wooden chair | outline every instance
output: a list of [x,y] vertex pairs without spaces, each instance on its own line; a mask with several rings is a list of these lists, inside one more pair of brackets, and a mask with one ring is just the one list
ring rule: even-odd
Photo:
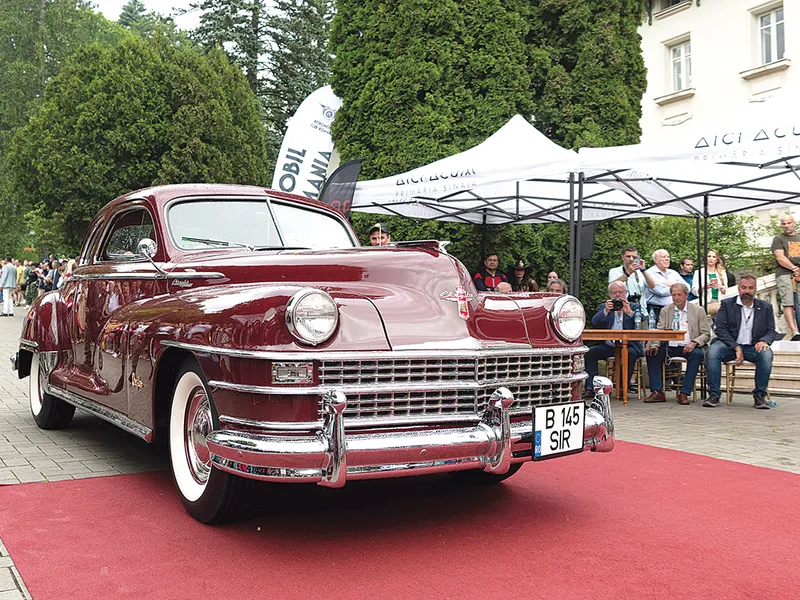
[[[731,406],[734,392],[736,372],[736,365],[735,361],[728,361],[724,363],[726,370],[726,404]],[[754,365],[754,363],[745,360],[742,364],[750,365]],[[767,388],[767,399],[771,400],[769,392]]]
[[[646,357],[640,357],[636,362],[634,369],[634,374],[636,378],[637,386],[637,396],[638,400],[642,401],[644,397],[644,388],[642,375],[644,371],[642,364]],[[614,383],[616,388],[616,383],[614,375],[615,371],[614,366],[614,358],[612,356],[606,360],[607,366],[607,375]]]
[[[667,379],[666,368],[667,364],[671,363],[680,365],[680,371],[677,376],[677,380],[673,387],[674,390],[678,390],[682,382],[688,362],[686,358],[682,357],[671,357],[667,356],[665,360],[662,364],[662,380],[665,390],[667,389]],[[701,390],[705,388],[706,381],[705,360],[699,366],[697,376],[692,391],[692,402],[696,402],[697,398],[697,394],[698,386]]]

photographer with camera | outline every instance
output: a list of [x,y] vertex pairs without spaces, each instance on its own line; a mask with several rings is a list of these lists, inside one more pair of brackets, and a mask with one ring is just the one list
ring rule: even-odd
[[[612,281],[609,285],[609,299],[599,306],[598,310],[591,320],[593,327],[600,329],[635,330],[634,311],[639,309],[638,305],[632,304],[626,299],[627,291],[625,284],[621,281]],[[584,398],[591,398],[594,394],[590,387],[594,377],[598,374],[598,362],[614,356],[614,342],[609,340],[591,347],[589,351],[585,356],[585,367],[588,377],[585,382]],[[640,341],[629,341],[628,346],[628,379],[632,376],[636,362],[645,353]]]
[[622,265],[609,270],[608,283],[619,281],[626,287],[628,301],[632,304],[639,304],[644,312],[647,307],[645,290],[655,288],[655,282],[652,277],[646,270],[645,260],[640,257],[636,247],[631,246],[624,249],[622,253]]

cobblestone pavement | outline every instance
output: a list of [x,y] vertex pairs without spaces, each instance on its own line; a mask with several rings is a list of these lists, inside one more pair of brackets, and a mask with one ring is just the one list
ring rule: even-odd
[[[60,431],[44,431],[37,428],[30,414],[27,392],[28,378],[19,381],[6,358],[16,351],[24,309],[18,309],[16,317],[0,319],[0,396],[0,484],[39,482],[133,473],[167,468],[168,460],[164,449],[152,446],[94,417],[78,411],[70,427]],[[800,444],[796,438],[800,426],[800,398],[777,398],[778,408],[767,411],[754,410],[751,396],[737,394],[732,405],[712,409],[702,408],[699,402],[690,406],[678,406],[672,396],[666,404],[647,405],[633,399],[626,408],[615,402],[613,413],[618,439],[668,448],[761,466],[800,473]],[[17,600],[30,597],[6,549],[0,541],[0,600]]]

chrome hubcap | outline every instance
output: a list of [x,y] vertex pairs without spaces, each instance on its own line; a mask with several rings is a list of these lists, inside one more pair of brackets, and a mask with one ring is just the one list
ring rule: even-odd
[[213,420],[210,403],[203,389],[197,388],[192,394],[187,407],[186,431],[184,436],[187,462],[193,478],[200,484],[206,484],[211,468],[211,460],[206,437],[213,429]]

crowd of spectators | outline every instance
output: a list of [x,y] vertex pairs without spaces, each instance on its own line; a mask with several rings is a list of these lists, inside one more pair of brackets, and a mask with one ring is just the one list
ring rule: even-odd
[[[707,252],[705,266],[694,272],[694,260],[684,256],[679,263],[679,272],[670,268],[671,256],[666,249],[657,249],[652,256],[654,265],[648,268],[634,246],[623,249],[620,266],[609,269],[609,298],[601,305],[590,321],[595,328],[612,330],[650,328],[685,332],[682,340],[650,341],[644,351],[636,341],[628,343],[630,380],[636,362],[642,355],[646,356],[650,393],[643,401],[647,403],[666,402],[662,369],[676,358],[686,362],[686,369],[676,390],[676,402],[687,406],[701,365],[706,365],[708,397],[702,406],[712,408],[720,404],[721,366],[728,361],[740,366],[745,360],[755,365],[754,408],[770,409],[767,390],[772,367],[772,343],[781,337],[775,330],[774,312],[771,303],[756,298],[757,278],[751,273],[743,273],[737,282],[732,272],[726,269],[723,255],[714,248]],[[781,219],[782,233],[774,238],[772,248],[775,259],[779,294],[785,319],[792,332],[791,340],[800,340],[794,308],[795,287],[800,283],[800,240],[793,216],[785,214]],[[587,381],[583,396],[591,396],[591,380],[598,370],[597,362],[613,355],[614,335],[610,333],[608,341],[592,347],[586,356]],[[705,302],[697,302],[702,282]],[[726,297],[735,286],[737,291],[736,297]]]
[[76,256],[58,258],[54,255],[49,255],[38,262],[26,260],[21,261],[10,256],[4,257],[0,271],[0,298],[3,303],[3,310],[0,316],[13,316],[14,307],[30,306],[37,297],[48,291],[61,288],[72,272],[76,264]]

